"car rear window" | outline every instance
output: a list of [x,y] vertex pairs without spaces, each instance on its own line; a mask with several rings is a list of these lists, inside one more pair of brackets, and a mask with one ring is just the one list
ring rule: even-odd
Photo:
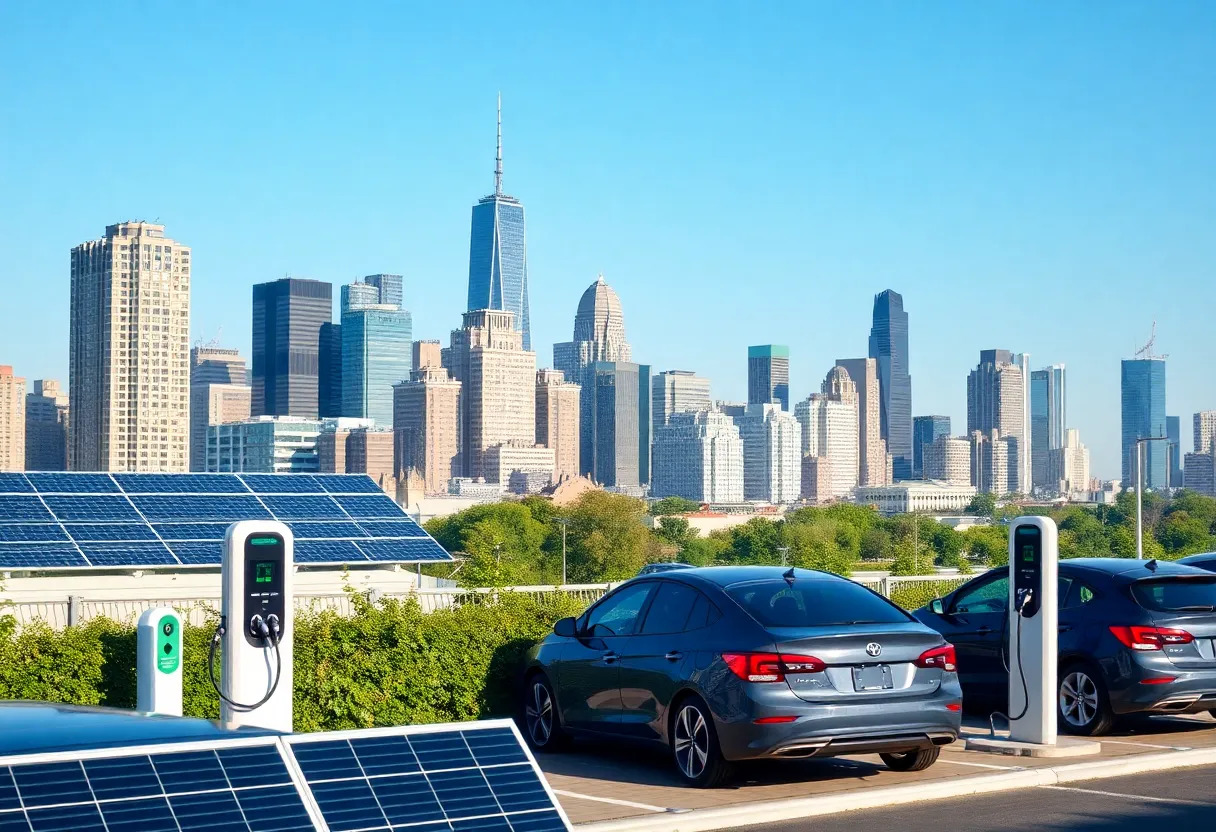
[[882,624],[903,623],[912,619],[893,604],[857,584],[841,580],[795,581],[792,585],[781,579],[738,584],[727,588],[727,594],[763,626],[796,628],[871,623]]
[[1131,590],[1134,598],[1143,608],[1153,611],[1173,612],[1180,611],[1216,611],[1216,578],[1188,578],[1180,578],[1138,581],[1132,584]]

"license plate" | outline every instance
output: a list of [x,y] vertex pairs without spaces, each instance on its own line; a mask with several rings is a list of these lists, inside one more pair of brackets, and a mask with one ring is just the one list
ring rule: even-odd
[[875,665],[871,666],[854,667],[852,671],[855,690],[859,692],[893,689],[893,683],[890,665]]

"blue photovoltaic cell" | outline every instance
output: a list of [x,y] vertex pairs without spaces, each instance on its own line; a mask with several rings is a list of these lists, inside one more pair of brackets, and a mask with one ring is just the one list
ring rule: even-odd
[[49,544],[7,544],[0,544],[0,567],[16,569],[31,569],[65,567],[86,567],[90,565],[76,547],[68,544],[53,543]]
[[83,543],[79,546],[90,562],[97,566],[158,565],[177,565],[178,561],[163,543]]
[[290,496],[264,496],[261,500],[278,520],[346,520],[348,515],[328,496],[310,495],[292,495]]
[[367,538],[366,534],[359,526],[352,522],[294,522],[288,524],[293,534],[297,540],[306,539],[334,539]]
[[377,495],[339,495],[332,498],[354,519],[399,519],[404,516],[403,510],[390,498],[382,493]]
[[0,494],[7,493],[32,493],[34,489],[23,474],[17,473],[5,472],[0,474]]
[[89,473],[57,473],[33,472],[25,475],[38,492],[43,494],[54,493],[99,494],[113,494],[121,491],[110,475]]
[[129,542],[146,541],[156,541],[156,536],[148,525],[140,523],[68,523],[63,526],[74,541],[81,542],[117,541]]
[[426,537],[427,533],[415,522],[411,518],[403,517],[401,519],[391,520],[361,521],[359,525],[372,537]]
[[31,495],[0,495],[0,518],[5,522],[36,521],[53,522],[54,518],[45,507],[39,497]]
[[141,521],[139,515],[123,495],[52,495],[43,495],[46,504],[60,521]]
[[60,525],[51,523],[20,523],[8,525],[0,525],[0,542],[68,542],[68,538]]
[[222,560],[223,545],[221,540],[211,542],[173,542],[168,544],[173,553],[183,564],[190,565],[219,564]]
[[183,495],[138,495],[130,498],[147,520],[151,522],[184,521],[223,521],[229,523],[239,520],[272,519],[256,497],[250,496],[227,496],[223,495],[207,496]]
[[261,494],[320,493],[324,491],[311,475],[275,474],[241,474],[241,478],[252,491]]
[[185,493],[208,494],[249,494],[249,489],[233,474],[208,474],[192,473],[186,474],[120,473],[112,475],[127,494],[162,494]]
[[347,563],[366,562],[367,560],[352,541],[299,541],[294,544],[293,553],[293,560],[298,563],[333,563],[338,564]]
[[451,556],[432,538],[418,538],[385,539],[375,540],[359,540],[355,542],[369,560],[380,562],[403,561],[439,561],[450,560]]
[[383,493],[380,488],[367,474],[318,474],[311,477],[325,490],[333,494]]
[[230,523],[160,523],[152,525],[156,532],[162,539],[169,541],[183,540],[188,541],[214,540],[219,541],[223,540]]

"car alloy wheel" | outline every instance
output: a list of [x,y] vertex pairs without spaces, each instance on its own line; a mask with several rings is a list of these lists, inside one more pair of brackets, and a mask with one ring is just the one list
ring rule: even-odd
[[689,703],[683,706],[677,716],[674,735],[674,751],[677,763],[685,777],[694,780],[701,776],[705,770],[710,756],[710,739],[709,728],[705,717],[695,704]]
[[1060,684],[1059,695],[1060,713],[1070,725],[1079,729],[1087,728],[1098,716],[1100,706],[1099,691],[1093,679],[1083,670],[1074,670],[1066,675]]
[[543,748],[548,744],[553,734],[554,718],[553,703],[547,685],[538,677],[532,684],[531,695],[525,707],[525,720],[530,739],[536,747]]

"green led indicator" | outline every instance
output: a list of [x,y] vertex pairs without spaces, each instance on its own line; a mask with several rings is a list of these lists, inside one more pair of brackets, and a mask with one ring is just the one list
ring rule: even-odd
[[165,615],[160,620],[157,627],[157,667],[160,672],[170,674],[178,670],[180,662],[180,641],[179,624],[174,616]]
[[256,537],[250,539],[251,545],[258,546],[271,546],[279,544],[280,540],[275,537]]
[[259,562],[255,564],[255,583],[259,584],[266,583],[270,583],[273,581],[274,567],[274,562]]

